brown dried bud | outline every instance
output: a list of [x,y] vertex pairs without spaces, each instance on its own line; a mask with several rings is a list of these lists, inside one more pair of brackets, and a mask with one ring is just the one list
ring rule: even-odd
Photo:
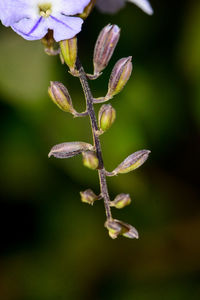
[[115,199],[111,202],[110,201],[110,206],[120,209],[123,208],[131,203],[131,199],[129,194],[126,194],[122,193],[118,195],[117,195]]
[[108,64],[111,58],[118,41],[120,36],[120,28],[116,25],[111,25],[109,24],[103,28],[99,35],[95,46],[93,58],[94,70],[94,75],[99,74]]
[[62,83],[55,81],[51,81],[50,84],[51,84],[49,88],[48,89],[48,93],[53,102],[62,110],[66,112],[74,113],[75,111],[73,107],[71,98],[69,93],[67,89]]
[[151,151],[147,150],[141,150],[132,154],[125,159],[113,172],[110,173],[113,175],[127,173],[140,167],[147,159]]
[[130,55],[129,57],[120,59],[115,65],[112,71],[109,82],[108,87],[108,92],[105,98],[110,99],[115,95],[119,93],[123,89],[130,77],[132,70],[132,61],[131,63],[132,58]]
[[97,169],[99,165],[99,161],[97,157],[95,152],[91,151],[87,151],[82,153],[83,159],[83,165],[91,169]]
[[61,41],[60,44],[61,53],[63,58],[65,62],[68,66],[69,67],[71,72],[74,73],[77,56],[77,40],[76,36],[70,39]]
[[137,231],[132,225],[128,224],[116,219],[110,219],[112,220],[107,220],[105,223],[105,227],[107,228],[109,232],[109,236],[114,239],[118,237],[119,235],[123,235],[125,237],[133,239],[135,238],[138,239],[139,237],[139,235]]
[[114,108],[109,104],[105,104],[101,106],[98,117],[99,125],[100,129],[103,131],[105,131],[109,129],[112,125],[115,120],[116,116],[116,112]]
[[82,142],[65,142],[67,143],[62,143],[54,146],[49,153],[48,156],[49,157],[53,156],[57,158],[69,158],[79,154],[87,150],[92,150],[93,148],[94,147],[90,144]]
[[85,203],[87,203],[91,205],[93,205],[94,201],[98,200],[98,196],[90,189],[88,189],[82,192],[80,192],[81,197],[81,201]]

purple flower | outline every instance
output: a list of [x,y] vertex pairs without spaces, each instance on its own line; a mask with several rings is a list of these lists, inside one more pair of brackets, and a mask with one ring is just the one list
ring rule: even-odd
[[83,21],[81,18],[74,16],[74,15],[82,13],[85,7],[89,4],[90,0],[0,0],[0,19],[4,26],[11,26],[12,29],[24,38],[28,40],[37,40],[42,38],[45,36],[49,29],[53,30],[54,39],[58,42],[58,41],[72,38],[74,36],[81,31],[81,28]]
[[153,13],[153,10],[148,0],[97,0],[96,5],[99,9],[101,11],[105,13],[115,13],[125,5],[125,2],[129,2],[133,3],[143,10],[146,13],[150,15],[154,14]]

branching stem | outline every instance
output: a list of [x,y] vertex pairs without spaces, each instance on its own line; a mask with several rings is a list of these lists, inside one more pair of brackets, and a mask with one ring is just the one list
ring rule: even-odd
[[93,104],[93,97],[89,86],[87,77],[85,72],[79,60],[80,59],[77,59],[76,66],[79,73],[79,77],[84,93],[86,101],[87,109],[90,118],[91,128],[92,128],[93,140],[96,152],[99,162],[99,166],[98,171],[100,183],[101,195],[104,200],[104,203],[107,219],[111,220],[112,216],[110,206],[110,199],[108,191],[107,183],[106,178],[106,172],[104,166],[102,155],[101,145],[99,137],[97,133],[99,130]]

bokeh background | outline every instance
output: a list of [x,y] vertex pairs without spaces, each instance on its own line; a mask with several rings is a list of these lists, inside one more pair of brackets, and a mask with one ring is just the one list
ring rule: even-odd
[[[140,149],[150,149],[152,152],[148,161],[139,169],[131,173],[107,179],[112,199],[119,193],[130,193],[133,200],[131,205],[119,211],[113,210],[114,216],[135,226],[141,235],[139,241],[122,238],[111,240],[103,226],[105,219],[103,204],[99,202],[92,207],[80,202],[79,191],[91,187],[97,194],[99,190],[97,173],[82,166],[81,157],[64,160],[48,159],[47,154],[52,146],[60,142],[80,140],[92,142],[88,119],[75,119],[59,110],[48,97],[47,90],[50,80],[62,81],[68,88],[73,99],[74,106],[81,111],[84,107],[84,99],[78,80],[69,75],[65,66],[61,65],[58,58],[45,56],[41,42],[27,42],[7,28],[0,26],[0,112],[1,116],[0,179],[1,200],[0,205],[0,230],[1,234],[0,263],[0,300],[55,300],[76,299],[157,300],[164,299],[177,300],[200,299],[200,206],[198,193],[199,177],[200,95],[200,1],[168,1],[151,0],[155,13],[152,17],[147,16],[135,6],[130,3],[115,16],[103,15],[95,10],[85,23],[79,38],[79,54],[86,70],[92,73],[92,54],[96,37],[102,27],[109,23],[117,23],[121,28],[121,38],[110,64],[101,78],[90,84],[95,97],[103,96],[106,92],[109,75],[116,60],[122,57],[132,55],[134,67],[133,74],[124,91],[111,101],[117,112],[117,120],[111,129],[101,137],[105,164],[108,170],[112,170],[128,155]],[[100,106],[96,105],[97,112]]]

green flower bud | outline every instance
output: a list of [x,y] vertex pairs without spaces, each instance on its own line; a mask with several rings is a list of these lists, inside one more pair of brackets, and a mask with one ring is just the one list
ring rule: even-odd
[[111,176],[118,174],[122,174],[127,173],[140,167],[147,159],[151,151],[147,150],[141,150],[132,154],[125,159],[112,173],[111,171]]
[[132,61],[131,63],[132,58],[130,55],[129,57],[120,59],[115,65],[112,71],[109,82],[108,87],[108,92],[105,98],[110,99],[115,95],[119,93],[123,89],[130,77],[132,70]]
[[87,151],[82,153],[83,159],[83,164],[84,166],[89,168],[92,169],[97,169],[99,165],[99,161],[97,157],[95,152],[91,151]]
[[109,129],[115,120],[116,116],[116,112],[114,108],[109,104],[105,104],[103,105],[102,105],[100,110],[99,113],[98,118],[99,122],[99,126],[102,131],[105,131]]
[[94,75],[99,74],[108,64],[111,58],[120,36],[120,28],[116,25],[111,25],[109,24],[103,28],[99,35],[95,46],[93,58],[94,70]]
[[49,153],[48,156],[49,157],[53,156],[57,158],[69,158],[79,154],[87,150],[92,150],[93,148],[94,147],[90,144],[82,142],[65,142],[67,143],[62,143],[54,146]]
[[91,205],[93,205],[94,201],[98,200],[98,196],[90,189],[88,189],[82,192],[80,192],[81,197],[81,201],[85,203],[87,203]]
[[53,81],[49,82],[51,83],[50,87],[48,89],[48,93],[53,102],[62,110],[66,112],[74,113],[75,111],[73,107],[71,98],[69,93],[67,89],[62,83],[55,81]]
[[69,67],[71,72],[74,73],[77,56],[77,40],[76,36],[70,39],[61,41],[60,44],[61,53],[63,58],[65,62],[68,66]]
[[131,203],[131,199],[129,194],[120,193],[122,194],[117,195],[115,199],[110,203],[110,206],[120,209],[123,208]]

